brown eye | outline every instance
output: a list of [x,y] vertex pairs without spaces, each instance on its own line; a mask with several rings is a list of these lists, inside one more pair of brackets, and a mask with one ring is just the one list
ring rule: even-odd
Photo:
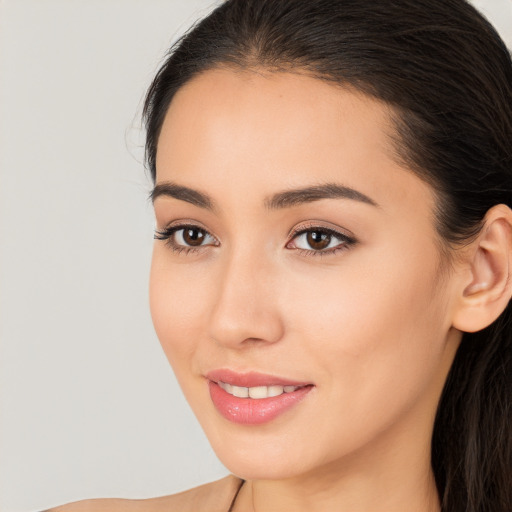
[[355,244],[357,240],[347,235],[327,228],[313,227],[296,233],[292,240],[287,244],[287,248],[294,249],[299,249],[305,251],[311,255],[318,254],[326,254],[333,253],[340,249],[347,248]]
[[207,231],[201,228],[192,225],[190,226],[179,226],[173,227],[160,231],[156,231],[155,235],[155,239],[160,240],[166,240],[169,245],[174,248],[180,248],[184,249],[189,248],[194,248],[202,246],[216,246],[218,243],[215,238]]
[[205,232],[197,228],[190,227],[185,229],[184,227],[182,237],[185,245],[194,246],[199,246],[203,244],[205,239]]
[[325,232],[319,231],[310,231],[306,233],[306,242],[312,249],[317,250],[322,250],[328,247],[331,241],[331,234]]

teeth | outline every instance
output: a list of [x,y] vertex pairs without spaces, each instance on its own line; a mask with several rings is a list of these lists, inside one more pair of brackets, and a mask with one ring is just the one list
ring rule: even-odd
[[272,397],[281,395],[284,391],[284,387],[283,386],[275,385],[273,386],[269,386],[267,389],[267,395],[268,397]]
[[218,383],[220,387],[226,391],[227,392],[231,394],[233,394],[232,392],[232,388],[233,386],[227,383],[221,382],[219,381]]
[[267,398],[268,396],[268,388],[265,386],[257,386],[259,387],[254,387],[248,388],[248,393],[251,398],[256,399]]
[[231,394],[236,397],[243,398],[248,398],[249,396],[249,388],[245,387],[241,387],[235,386],[233,384]]
[[261,399],[271,397],[275,397],[285,393],[289,393],[296,390],[301,386],[280,386],[280,385],[248,387],[241,387],[232,385],[219,381],[218,385],[228,393],[236,397],[243,398]]

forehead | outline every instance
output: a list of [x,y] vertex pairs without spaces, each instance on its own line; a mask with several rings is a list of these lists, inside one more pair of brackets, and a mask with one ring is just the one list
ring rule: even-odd
[[166,115],[159,139],[156,164],[158,182],[169,180],[188,186],[208,190],[214,195],[242,194],[247,196],[259,193],[266,196],[279,189],[336,182],[359,190],[381,204],[412,201],[422,200],[431,212],[432,193],[429,187],[394,158],[392,112],[387,105],[355,91],[301,74],[215,69],[203,73],[186,84],[176,94]]
[[393,131],[388,108],[385,104],[352,90],[302,74],[248,70],[214,69],[201,74],[187,83],[176,93],[166,115],[159,140],[157,156],[167,156],[167,148],[183,143],[183,139],[191,139],[205,149],[211,145],[232,150],[255,148],[265,146],[267,154],[276,149],[290,156],[307,152],[308,148],[301,147],[298,143],[308,139],[310,145],[319,143],[321,138],[325,146],[346,147],[356,141],[364,143],[366,152],[374,150],[381,151],[391,150],[391,138],[387,135]]

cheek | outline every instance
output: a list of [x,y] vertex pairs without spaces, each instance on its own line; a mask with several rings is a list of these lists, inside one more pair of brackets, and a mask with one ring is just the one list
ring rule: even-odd
[[346,415],[350,410],[351,418],[358,419],[353,425],[369,425],[368,419],[380,417],[373,424],[384,422],[413,404],[422,393],[428,392],[439,368],[446,334],[449,324],[443,317],[447,316],[446,300],[437,285],[437,254],[432,245],[424,245],[400,259],[393,247],[384,247],[380,252],[372,252],[371,259],[355,253],[346,258],[346,265],[333,270],[329,279],[324,276],[318,276],[319,287],[305,279],[300,285],[303,292],[295,291],[290,313],[293,309],[295,337],[302,343],[304,359],[315,362],[314,366],[325,369],[321,377],[326,389],[330,390],[328,401],[340,410],[336,413]]
[[150,280],[150,304],[151,314],[156,333],[167,357],[177,375],[185,371],[196,349],[200,334],[204,328],[201,321],[208,317],[204,314],[209,298],[204,294],[208,289],[200,274],[188,270],[185,265],[170,264],[168,260],[167,249],[159,247],[155,247],[152,260]]
[[[378,336],[367,336],[370,332],[393,333],[397,336],[411,328],[419,333],[427,331],[441,323],[438,314],[447,305],[438,286],[437,253],[431,244],[424,244],[408,254],[397,252],[393,246],[384,246],[378,249],[355,251],[346,255],[336,267],[313,269],[301,272],[292,271],[283,279],[281,289],[287,289],[287,296],[283,303],[289,305],[286,315],[294,316],[294,322],[290,323],[291,328],[300,325],[297,335],[303,330],[317,332],[319,340],[324,336],[340,340],[333,347],[357,357],[386,343],[393,345],[393,340]],[[286,281],[294,283],[287,287]],[[430,321],[436,317],[434,324]]]

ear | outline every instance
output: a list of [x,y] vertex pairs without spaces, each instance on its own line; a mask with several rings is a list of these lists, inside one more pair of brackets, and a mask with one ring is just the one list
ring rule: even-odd
[[465,332],[474,332],[484,329],[497,319],[506,307],[512,295],[512,210],[505,205],[501,204],[495,206],[488,211],[484,219],[484,224],[478,237],[464,250],[463,263],[463,270],[452,325],[459,330]]

